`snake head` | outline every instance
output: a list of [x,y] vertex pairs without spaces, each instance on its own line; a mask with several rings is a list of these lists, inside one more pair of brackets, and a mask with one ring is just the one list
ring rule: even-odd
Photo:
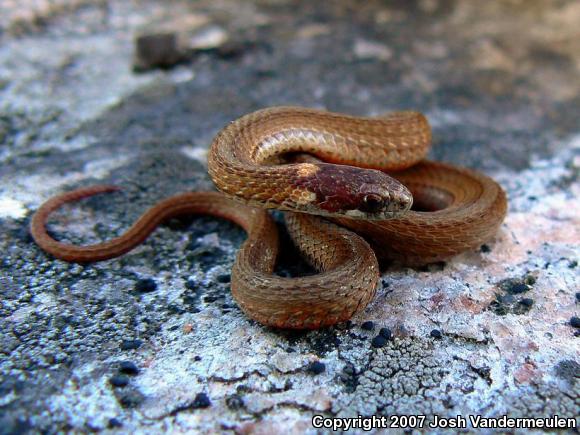
[[406,187],[396,180],[381,171],[350,166],[321,163],[319,164],[307,164],[298,170],[295,184],[300,190],[305,189],[310,196],[306,195],[302,192],[302,197],[312,198],[307,204],[303,204],[302,210],[310,213],[331,216],[341,216],[354,219],[375,220],[384,220],[393,218],[401,215],[410,209],[412,204],[412,195]]

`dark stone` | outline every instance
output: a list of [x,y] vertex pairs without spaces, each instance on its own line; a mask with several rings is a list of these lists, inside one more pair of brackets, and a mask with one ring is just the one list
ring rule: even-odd
[[231,275],[229,274],[222,274],[217,277],[217,281],[221,283],[229,283],[231,280]]
[[491,252],[491,248],[486,244],[482,244],[484,245],[481,245],[480,250],[482,253],[487,253]]
[[579,302],[580,302],[580,292],[577,292],[575,296],[576,296],[576,301]]
[[530,311],[533,306],[534,302],[534,300],[530,298],[522,298],[513,308],[513,313],[519,315],[524,314]]
[[435,339],[440,339],[444,336],[443,335],[441,331],[437,329],[433,329],[430,333],[430,336]]
[[127,376],[123,375],[115,375],[110,378],[109,382],[115,387],[124,387],[128,385],[129,383],[129,379]]
[[108,428],[112,429],[113,428],[117,428],[122,427],[122,423],[119,419],[115,418],[111,418],[108,422]]
[[142,344],[142,340],[136,339],[134,340],[123,340],[120,345],[120,349],[123,350],[135,350],[139,348]]
[[136,39],[135,46],[134,70],[138,72],[149,70],[155,68],[169,68],[173,66],[184,59],[184,54],[178,44],[178,38],[176,34],[171,32],[165,33],[155,33],[139,35]]
[[137,375],[139,372],[139,370],[135,363],[134,363],[130,361],[124,361],[119,364],[119,371],[122,373],[129,375]]
[[211,406],[211,402],[207,394],[203,393],[198,393],[192,403],[192,408],[206,408]]
[[145,398],[143,394],[137,390],[128,388],[130,389],[119,390],[122,391],[118,394],[116,394],[118,400],[121,405],[126,408],[134,408],[138,406],[144,402]]
[[370,331],[374,329],[374,322],[370,321],[365,321],[365,322],[361,324],[361,328],[364,330]]
[[575,328],[580,328],[580,318],[575,316],[570,319],[570,325]]
[[194,361],[201,361],[202,359],[202,357],[198,355],[194,357]]
[[576,382],[580,377],[580,364],[573,360],[561,360],[555,367],[555,372],[557,376],[570,382]]
[[517,283],[510,286],[507,290],[508,292],[512,294],[517,294],[529,291],[530,289],[528,285],[524,283]]
[[326,369],[325,364],[318,361],[314,361],[316,362],[312,362],[307,368],[307,371],[313,374],[317,375],[323,373]]
[[388,340],[384,336],[380,335],[379,335],[375,337],[374,337],[371,342],[372,347],[377,348],[381,348],[385,346],[387,344]]
[[157,288],[157,284],[154,280],[150,278],[145,278],[147,279],[141,279],[137,281],[134,288],[136,292],[145,293],[155,291]]
[[238,394],[234,394],[229,396],[226,398],[226,405],[227,405],[229,409],[236,410],[243,408],[245,406],[243,398],[239,395]]
[[220,297],[212,296],[205,296],[203,299],[204,302],[208,303],[212,303],[218,300],[219,298]]
[[380,335],[386,339],[389,340],[392,338],[392,331],[388,328],[385,327],[380,329],[379,334]]

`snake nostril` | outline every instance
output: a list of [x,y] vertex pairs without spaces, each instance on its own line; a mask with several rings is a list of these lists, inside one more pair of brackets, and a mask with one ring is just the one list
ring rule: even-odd
[[382,197],[378,195],[374,194],[366,194],[363,199],[363,210],[372,213],[380,211],[384,208],[384,202]]

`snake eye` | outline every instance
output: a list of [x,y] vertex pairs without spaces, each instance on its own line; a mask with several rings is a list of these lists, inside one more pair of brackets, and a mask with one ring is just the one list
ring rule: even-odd
[[363,210],[371,213],[375,213],[383,209],[384,205],[384,202],[381,196],[374,194],[366,194],[363,199]]

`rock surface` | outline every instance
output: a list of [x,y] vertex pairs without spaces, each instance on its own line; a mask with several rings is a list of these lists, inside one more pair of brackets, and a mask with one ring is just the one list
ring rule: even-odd
[[[69,0],[4,2],[0,22],[0,222],[0,288],[0,432],[121,430],[125,432],[236,431],[240,433],[313,432],[311,416],[406,415],[575,416],[580,415],[578,323],[580,296],[578,292],[580,100],[580,4],[574,1],[472,2],[426,0],[414,2],[327,2],[202,0],[195,2]],[[35,246],[26,230],[31,213],[48,197],[71,188],[101,182],[123,185],[122,193],[94,198],[55,215],[49,228],[60,238],[79,244],[108,239],[126,228],[147,206],[171,193],[212,188],[204,167],[207,145],[222,125],[246,112],[275,104],[295,104],[370,116],[398,108],[425,111],[434,128],[433,158],[481,169],[496,178],[507,191],[511,208],[499,235],[476,252],[466,253],[445,264],[421,269],[386,270],[375,301],[350,323],[322,331],[293,333],[269,330],[245,318],[229,293],[229,272],[244,232],[230,224],[207,217],[163,226],[143,245],[122,258],[84,267],[53,260]],[[168,70],[132,73],[133,39],[145,29],[168,22],[193,23],[200,29],[174,29],[193,34],[187,61]]]

